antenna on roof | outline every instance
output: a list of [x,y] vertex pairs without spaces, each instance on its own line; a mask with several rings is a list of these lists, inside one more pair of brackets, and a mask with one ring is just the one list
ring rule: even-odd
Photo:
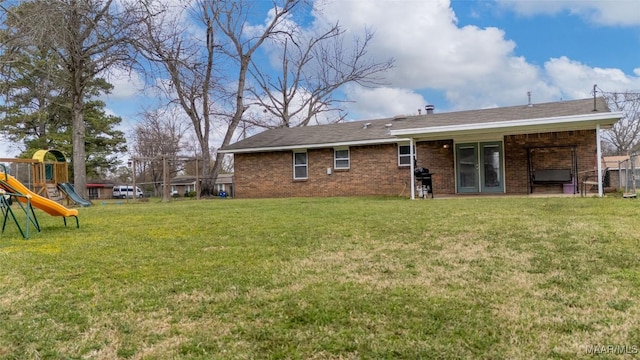
[[597,84],[594,84],[593,87],[593,92],[592,90],[593,98],[593,110],[594,112],[598,111],[597,109],[596,100],[597,88]]

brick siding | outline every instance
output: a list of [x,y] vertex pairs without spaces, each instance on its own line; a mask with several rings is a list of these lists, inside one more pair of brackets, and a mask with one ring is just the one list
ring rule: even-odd
[[[346,170],[333,169],[334,153],[332,148],[307,150],[308,158],[308,180],[293,180],[293,156],[291,151],[272,152],[268,153],[234,154],[235,197],[240,198],[295,197],[359,196],[373,195],[404,196],[409,195],[410,167],[398,167],[398,152],[396,144],[350,147],[350,168]],[[331,174],[327,174],[327,168],[331,168]]]
[[449,140],[445,141],[440,141],[418,142],[416,145],[416,153],[418,166],[428,169],[432,176],[434,196],[441,194],[455,194],[455,184],[454,151],[453,142]]
[[[575,147],[578,174],[593,169],[596,164],[596,137],[595,130],[574,131],[516,135],[505,136],[504,141],[505,171],[505,185],[508,193],[517,194],[525,194],[529,192],[529,182],[527,164],[527,149],[531,150],[531,166],[533,170],[540,169],[572,169],[572,147]],[[559,184],[551,184],[549,185],[537,185],[533,188],[535,193],[562,193],[563,185]]]
[[[293,151],[254,153],[236,153],[234,159],[235,198],[300,197],[357,196],[375,195],[390,196],[409,196],[411,192],[410,185],[410,167],[398,167],[398,144],[386,144],[350,147],[350,169],[338,170],[333,168],[334,152],[333,148],[319,149],[308,149],[308,180],[293,180]],[[571,168],[571,147],[554,148],[554,146],[567,145],[576,146],[578,171],[592,170],[595,164],[596,138],[594,130],[575,131],[520,135],[509,135],[504,137],[505,188],[508,194],[526,194],[530,191],[527,167],[527,148],[533,148],[531,158],[533,168]],[[454,143],[450,140],[421,142],[416,144],[417,165],[429,169],[433,176],[433,188],[436,196],[455,194]],[[562,192],[562,185],[536,186],[535,192]],[[326,174],[329,167],[332,174]]]

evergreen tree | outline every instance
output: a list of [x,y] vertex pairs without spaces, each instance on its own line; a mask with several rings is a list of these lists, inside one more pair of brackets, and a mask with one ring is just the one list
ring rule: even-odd
[[[86,1],[70,0],[35,0],[26,2],[10,2],[5,5],[1,2],[3,32],[0,44],[0,54],[7,56],[14,54],[29,56],[34,48],[45,49],[45,53],[50,56],[53,71],[44,70],[41,72],[52,76],[53,84],[62,88],[66,94],[64,103],[68,105],[71,123],[72,152],[71,156],[76,167],[73,177],[76,190],[81,197],[86,195],[87,169],[95,169],[85,161],[92,156],[85,147],[90,141],[85,135],[91,132],[85,128],[90,122],[83,117],[91,111],[86,108],[85,100],[94,98],[88,94],[92,85],[100,75],[116,67],[126,67],[131,60],[129,43],[131,38],[136,35],[130,29],[137,20],[135,9],[129,7],[134,4],[109,0]],[[14,63],[18,57],[4,64],[20,71],[19,66]],[[48,121],[52,113],[41,109],[39,116],[46,112]],[[19,92],[12,92],[14,97]],[[38,121],[44,121],[41,116]]]
[[[0,54],[0,90],[4,98],[0,105],[0,112],[3,116],[0,120],[0,129],[8,140],[24,144],[24,150],[20,157],[29,157],[39,149],[58,149],[68,156],[73,152],[70,92],[51,79],[56,79],[55,72],[59,71],[46,49],[33,46],[25,46],[13,48]],[[104,109],[105,103],[95,98],[111,91],[112,86],[103,79],[97,77],[87,87],[84,113],[86,157],[86,174],[91,177],[99,177],[114,169],[118,164],[117,155],[126,151],[126,140],[123,132],[115,129],[121,122],[121,118],[106,114]]]

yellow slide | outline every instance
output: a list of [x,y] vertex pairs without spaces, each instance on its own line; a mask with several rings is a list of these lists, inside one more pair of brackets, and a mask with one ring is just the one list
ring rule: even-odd
[[[70,209],[56,202],[39,195],[31,191],[17,179],[10,175],[0,174],[0,180],[4,181],[15,190],[24,195],[29,195],[31,198],[31,205],[40,209],[52,216],[73,217],[77,219],[78,211],[77,209]],[[23,198],[18,198],[19,201],[24,202],[27,200]],[[6,189],[4,190],[13,191],[10,189]]]

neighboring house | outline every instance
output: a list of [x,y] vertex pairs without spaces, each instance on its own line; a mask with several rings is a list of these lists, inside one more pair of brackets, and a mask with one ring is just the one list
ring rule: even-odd
[[89,199],[93,200],[104,199],[111,199],[112,197],[114,183],[91,182],[86,184],[87,192]]
[[[170,192],[179,196],[184,196],[187,192],[196,191],[196,177],[187,175],[185,176],[178,176],[171,179],[171,187]],[[234,191],[233,184],[234,174],[219,174],[216,180],[215,185],[216,193],[225,192],[229,196],[233,196]]]
[[636,188],[640,187],[640,156],[636,155],[631,156],[627,155],[621,156],[607,156],[603,157],[603,167],[610,171],[611,186],[621,190],[631,190],[634,186],[633,182],[636,182],[635,186]]
[[176,194],[179,196],[183,196],[188,193],[193,191],[194,193],[196,190],[196,176],[177,176],[172,178],[170,184],[170,194]]
[[293,128],[280,128],[266,131],[222,148],[220,152],[234,155],[234,182],[236,198],[321,196],[360,196],[365,195],[416,196],[415,166],[429,169],[435,194],[527,194],[533,192],[560,193],[564,192],[577,193],[580,174],[600,166],[596,160],[601,155],[599,130],[608,128],[622,117],[623,113],[610,111],[602,98],[588,99],[435,114],[431,108],[423,115]]
[[217,178],[215,183],[216,189],[218,193],[225,192],[229,196],[234,197],[235,194],[234,189],[234,174],[230,174],[219,174]]

